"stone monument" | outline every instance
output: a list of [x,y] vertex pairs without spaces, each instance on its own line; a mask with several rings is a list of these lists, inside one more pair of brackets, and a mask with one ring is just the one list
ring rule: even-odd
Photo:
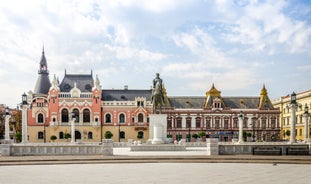
[[166,123],[167,121],[167,115],[163,114],[161,114],[162,108],[164,104],[163,84],[162,80],[159,76],[159,73],[156,73],[156,77],[153,81],[152,99],[153,109],[153,113],[150,117],[150,128],[149,130],[150,140],[152,144],[163,144],[164,142],[164,138],[166,137],[167,131]]

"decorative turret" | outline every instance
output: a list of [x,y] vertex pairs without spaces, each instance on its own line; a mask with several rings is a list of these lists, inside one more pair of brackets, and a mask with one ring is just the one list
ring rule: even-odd
[[206,92],[206,100],[204,106],[206,108],[211,108],[209,107],[215,108],[213,107],[215,102],[219,103],[221,104],[217,104],[217,108],[222,108],[226,106],[221,96],[221,91],[217,90],[214,85],[213,83],[211,89]]
[[58,92],[60,90],[59,85],[59,83],[58,78],[57,80],[55,73],[52,81],[52,87],[51,85],[50,90],[53,89],[57,90]]
[[96,75],[96,79],[94,80],[94,84],[92,89],[93,91],[97,89],[97,90],[101,90],[100,82],[98,78],[98,75]]
[[263,87],[260,94],[260,98],[258,107],[259,109],[266,108],[273,108],[273,106],[269,98],[267,91],[265,87],[265,84],[263,84]]
[[47,61],[44,53],[44,49],[43,47],[42,54],[39,66],[38,75],[38,76],[34,90],[34,94],[48,94],[49,90],[51,86],[51,84],[49,78],[49,72],[47,66]]

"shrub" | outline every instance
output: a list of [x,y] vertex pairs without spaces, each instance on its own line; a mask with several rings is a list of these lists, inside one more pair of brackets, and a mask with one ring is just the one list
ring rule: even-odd
[[107,139],[111,139],[113,136],[113,135],[110,131],[106,131],[104,136],[106,140]]

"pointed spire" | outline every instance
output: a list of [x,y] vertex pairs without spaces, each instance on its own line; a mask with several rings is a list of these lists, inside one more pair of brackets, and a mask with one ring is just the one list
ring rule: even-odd
[[96,77],[94,81],[94,86],[92,90],[96,90],[94,89],[100,90],[101,86],[100,87],[100,82],[97,74]]
[[213,82],[211,89],[210,90],[206,92],[206,96],[215,96],[220,97],[221,95],[220,96],[221,92],[222,91],[217,90],[214,85],[214,84]]
[[265,87],[265,84],[263,84],[263,87],[261,91],[260,95],[268,95],[267,91]]
[[43,46],[41,59],[40,60],[38,74],[39,74],[37,80],[34,90],[34,93],[37,94],[48,94],[49,90],[51,86],[50,80],[48,74],[49,76],[49,72],[47,66],[47,62],[44,51],[44,46]]
[[38,73],[40,74],[44,73],[48,74],[49,73],[47,67],[47,61],[45,55],[44,46],[43,46],[41,59],[40,60],[39,70]]
[[263,88],[261,90],[260,94],[260,98],[258,108],[273,108],[273,106],[269,98],[267,90],[265,87],[265,84],[263,84]]
[[59,90],[59,83],[58,78],[57,80],[55,73],[52,81],[52,85],[50,89],[50,90],[53,89],[60,91]]

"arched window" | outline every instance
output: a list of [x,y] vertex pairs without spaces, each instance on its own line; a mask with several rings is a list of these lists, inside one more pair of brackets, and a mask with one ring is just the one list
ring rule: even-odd
[[37,122],[40,123],[44,123],[44,119],[43,114],[39,113],[37,117]]
[[105,117],[105,122],[107,123],[111,123],[111,115],[110,114],[106,114]]
[[73,111],[72,111],[75,115],[75,122],[79,122],[79,110],[77,109],[73,109]]
[[138,114],[138,123],[143,123],[143,118],[144,118],[143,114],[139,113],[141,114]]
[[84,109],[83,112],[83,122],[90,122],[90,110],[88,109]]
[[126,132],[122,131],[120,133],[120,139],[125,139],[125,133]]
[[38,132],[38,139],[43,139],[44,137],[44,133],[42,132]]
[[64,139],[64,133],[63,132],[59,132],[59,139]]
[[124,114],[120,114],[119,117],[119,123],[125,123],[125,115]]
[[69,122],[69,114],[67,109],[63,109],[61,112],[61,121],[64,122]]
[[88,132],[88,139],[93,139],[93,133],[92,132]]

